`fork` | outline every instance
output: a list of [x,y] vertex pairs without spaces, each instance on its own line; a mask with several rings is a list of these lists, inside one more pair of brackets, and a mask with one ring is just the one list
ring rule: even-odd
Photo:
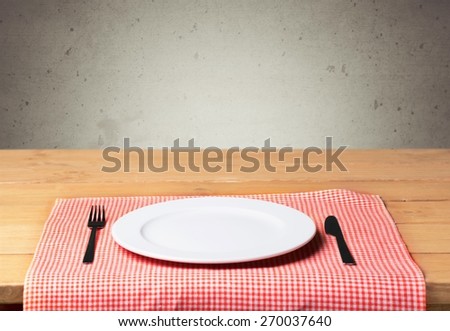
[[96,235],[97,229],[102,229],[105,225],[105,208],[102,206],[92,206],[90,212],[88,222],[88,226],[91,230],[91,232],[88,244],[83,261],[83,263],[92,263],[94,258],[95,247]]

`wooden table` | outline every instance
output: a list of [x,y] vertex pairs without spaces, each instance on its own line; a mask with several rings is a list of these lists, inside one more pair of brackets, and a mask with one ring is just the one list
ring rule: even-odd
[[[334,164],[329,172],[324,168],[316,172],[307,172],[303,168],[293,172],[287,172],[286,167],[292,160],[286,158],[284,162],[277,160],[279,156],[272,152],[271,164],[275,166],[275,173],[263,168],[265,153],[251,154],[259,160],[261,167],[255,172],[242,172],[241,166],[253,166],[236,152],[215,165],[222,165],[223,170],[213,173],[205,170],[180,172],[175,170],[172,161],[168,171],[159,173],[151,172],[146,167],[146,161],[142,159],[144,168],[139,171],[139,156],[137,152],[129,154],[130,170],[124,171],[123,163],[119,171],[112,173],[102,171],[102,166],[111,167],[112,163],[103,159],[101,150],[0,150],[0,309],[9,309],[8,304],[22,304],[24,278],[44,225],[56,198],[92,196],[181,195],[206,195],[299,192],[339,188],[380,195],[386,203],[410,252],[425,274],[427,286],[427,301],[429,310],[450,310],[450,150],[446,149],[428,150],[347,150],[338,157],[348,171],[342,171]],[[309,159],[309,165],[325,165],[325,153],[319,155],[312,153]],[[161,163],[162,152],[152,155],[156,165]],[[189,161],[186,153],[182,153],[180,164],[187,166]],[[194,163],[200,165],[202,160],[201,153],[196,153]],[[296,151],[296,156],[303,156],[302,151]],[[124,160],[125,154],[119,156]]]

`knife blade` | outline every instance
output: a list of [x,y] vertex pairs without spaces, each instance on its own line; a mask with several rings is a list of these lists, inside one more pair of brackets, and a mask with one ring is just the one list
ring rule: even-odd
[[344,264],[353,265],[357,265],[347,245],[345,240],[340,226],[336,217],[331,215],[326,218],[324,226],[325,226],[325,232],[330,235],[335,237],[336,239],[341,258]]

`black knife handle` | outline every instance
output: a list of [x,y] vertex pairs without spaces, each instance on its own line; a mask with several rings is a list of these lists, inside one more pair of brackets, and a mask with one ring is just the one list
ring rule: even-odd
[[336,236],[338,247],[343,263],[348,264],[356,264],[354,259],[351,253],[350,252],[348,247],[342,234]]

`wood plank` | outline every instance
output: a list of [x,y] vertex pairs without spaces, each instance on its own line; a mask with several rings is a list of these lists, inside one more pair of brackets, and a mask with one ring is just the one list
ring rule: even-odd
[[[410,253],[450,253],[450,223],[446,224],[399,224],[397,225],[402,237],[406,244]],[[450,263],[449,259],[448,263]]]
[[[427,285],[427,301],[431,308],[438,309],[445,309],[450,306],[450,285],[447,280],[450,279],[450,254],[412,254],[412,256],[424,272]],[[23,284],[27,270],[31,261],[33,255],[0,255],[0,284],[4,284],[0,289],[0,304],[13,304],[22,303],[23,297]]]
[[31,226],[26,224],[21,224],[17,225],[13,224],[0,224],[0,254],[33,254],[36,248],[43,229],[43,225],[33,223]]
[[[112,164],[103,159],[101,150],[4,150],[0,159],[0,182],[7,183],[15,183],[26,182],[30,183],[109,182],[132,182],[146,180],[184,180],[187,176],[192,180],[213,180],[219,177],[228,181],[264,181],[276,178],[280,180],[297,180],[302,179],[328,181],[362,181],[409,180],[419,181],[430,180],[450,181],[450,150],[346,150],[340,159],[347,171],[342,171],[336,166],[331,166],[331,171],[327,171],[325,154],[319,155],[311,154],[309,162],[312,167],[319,165],[324,167],[318,172],[306,171],[303,167],[298,171],[290,172],[285,169],[292,163],[289,157],[284,161],[278,160],[278,156],[273,156],[271,162],[276,170],[272,172],[265,170],[265,154],[261,153],[252,154],[260,165],[256,171],[246,172],[242,171],[242,166],[248,167],[253,164],[241,159],[240,153],[235,153],[229,158],[215,164],[223,168],[218,173],[208,172],[203,165],[198,173],[188,169],[184,172],[174,170],[174,162],[171,158],[168,163],[169,171],[159,173],[148,171],[146,153],[142,158],[136,153],[132,153],[130,159],[130,171],[126,173],[124,167],[112,174],[101,170],[103,166],[108,167]],[[182,153],[180,159],[180,165],[187,167],[190,163],[186,153]],[[161,153],[155,155],[155,163],[159,164],[161,160]],[[297,149],[295,157],[302,156],[303,151]],[[197,165],[202,165],[202,157],[197,157]],[[138,171],[142,162],[143,172]],[[227,172],[226,164],[232,164]]]
[[26,255],[0,255],[0,284],[3,284],[0,287],[0,304],[13,304],[22,303],[23,297],[23,286],[26,274],[27,271],[32,259],[32,254]]
[[387,201],[386,205],[390,213],[397,224],[408,223],[408,224],[415,223],[423,223],[428,224],[433,223],[450,224],[450,201],[446,200],[444,201],[406,201],[402,202],[396,201]]
[[450,306],[450,285],[448,281],[450,278],[450,254],[412,254],[412,256],[423,272],[427,285],[427,303],[435,305],[441,305],[439,304]]
[[441,201],[450,200],[450,183],[439,181],[431,181],[427,182],[415,181],[384,182],[380,181],[359,181],[326,182],[299,180],[282,181],[278,179],[262,181],[226,181],[220,178],[213,180],[204,180],[196,181],[186,178],[181,181],[142,180],[137,182],[79,183],[26,183],[0,184],[0,205],[12,205],[21,201],[30,204],[40,205],[44,202],[46,206],[53,203],[56,198],[65,198],[87,196],[129,196],[152,195],[215,195],[238,194],[271,193],[305,192],[310,191],[333,189],[346,189],[362,193],[380,195],[384,201]]

